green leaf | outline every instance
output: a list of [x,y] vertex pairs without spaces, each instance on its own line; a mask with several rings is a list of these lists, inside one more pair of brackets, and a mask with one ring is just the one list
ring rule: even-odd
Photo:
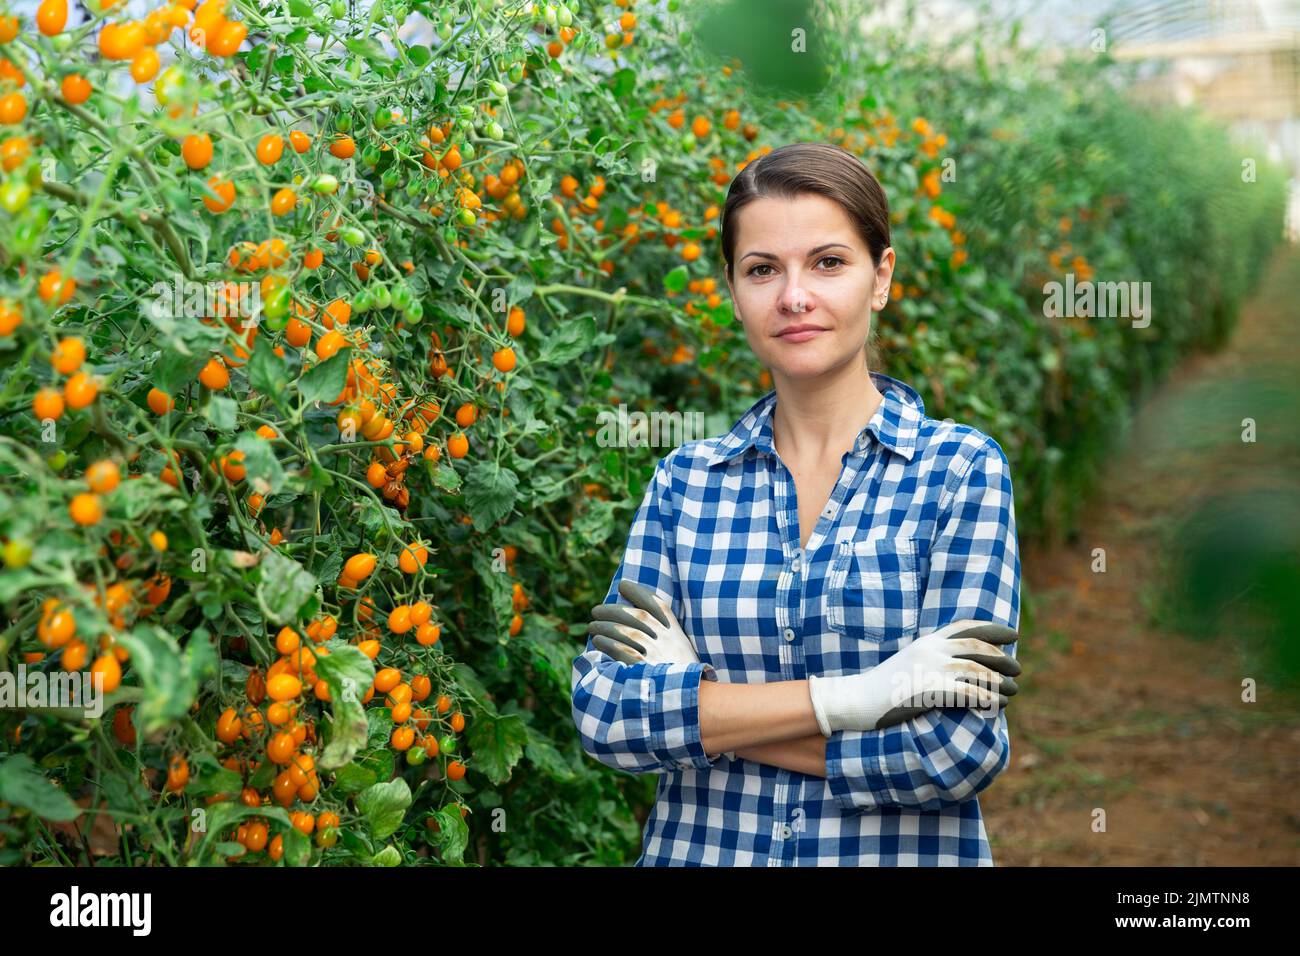
[[399,777],[387,782],[376,784],[359,794],[355,799],[356,808],[365,816],[372,840],[383,840],[396,831],[401,825],[407,809],[412,804],[412,794],[404,778]]
[[554,334],[543,341],[534,364],[546,363],[563,364],[575,362],[591,344],[597,335],[594,317],[586,315],[569,320]]
[[466,506],[477,530],[481,532],[511,512],[518,493],[518,479],[513,471],[503,468],[495,462],[482,462],[474,467],[467,477],[464,494]]
[[284,834],[283,846],[284,850],[283,860],[286,867],[304,867],[310,862],[311,852],[311,845],[309,837],[296,828],[291,826]]
[[270,551],[261,562],[257,594],[262,613],[276,625],[297,624],[302,607],[316,596],[317,579],[297,562],[275,551]]
[[0,802],[23,808],[45,819],[60,822],[69,822],[78,817],[82,811],[65,792],[52,783],[24,753],[0,758]]
[[198,372],[207,362],[210,356],[205,352],[187,355],[176,352],[168,352],[153,366],[152,384],[173,397],[189,383],[195,380]]
[[[488,606],[493,612],[497,626],[504,632],[505,622],[508,622],[513,612],[512,605],[512,593],[509,575],[503,570],[499,570],[494,566],[492,556],[482,549],[476,549],[471,556],[472,563],[488,593]],[[492,640],[492,635],[488,634],[485,639]]]
[[531,735],[525,747],[527,760],[548,778],[563,782],[569,781],[577,777],[574,769],[567,761],[562,753],[546,738]]
[[392,775],[395,764],[393,752],[384,748],[359,753],[348,763],[339,769],[335,775],[334,786],[344,793],[348,794],[357,793],[371,786],[381,779],[389,779]]
[[135,720],[146,736],[186,717],[204,680],[216,673],[218,665],[216,650],[206,629],[201,627],[191,634],[183,652],[174,636],[154,625],[137,625],[132,631],[120,633],[117,639],[130,653],[131,665],[140,682],[143,693],[135,714]]
[[618,507],[617,503],[594,499],[589,502],[586,510],[573,522],[572,532],[594,547],[608,540],[614,529],[614,515]]
[[[48,576],[24,569],[20,570],[6,569],[5,573],[0,576],[0,603],[7,603],[23,591],[40,586],[48,581]],[[145,482],[135,482],[141,484]]]
[[247,479],[253,488],[264,495],[276,494],[282,489],[285,479],[285,473],[270,442],[255,432],[245,432],[236,440],[235,450],[242,452]]
[[615,99],[623,100],[630,96],[636,87],[636,72],[628,67],[617,71],[611,79],[612,92]]
[[199,752],[189,758],[192,776],[187,792],[195,796],[204,796],[212,794],[236,794],[242,789],[243,781],[239,774],[222,766],[211,753]]
[[441,807],[433,814],[439,825],[436,841],[445,862],[463,863],[463,854],[468,842],[468,826],[455,805]]
[[333,715],[328,743],[321,754],[318,763],[322,769],[332,770],[344,767],[367,742],[368,720],[359,699],[374,680],[374,663],[356,647],[333,639],[325,645],[331,653],[318,657],[315,666],[316,674],[329,686]]
[[461,487],[461,479],[459,473],[449,465],[441,463],[435,465],[427,460],[431,474],[431,478],[435,486],[449,492],[455,492]]
[[520,761],[529,738],[527,727],[518,714],[477,716],[468,729],[468,741],[474,757],[474,766],[481,771],[495,784],[501,784],[510,778],[512,768]]
[[664,287],[666,291],[678,293],[685,289],[689,280],[689,273],[685,266],[679,265],[667,273],[664,278]]
[[387,867],[401,866],[402,858],[400,853],[393,845],[388,845],[373,857],[371,865]]
[[258,392],[268,397],[275,404],[283,410],[283,386],[289,375],[287,363],[274,352],[269,335],[257,337],[253,351],[246,366],[250,384]]
[[220,431],[233,431],[236,426],[238,406],[236,402],[224,396],[212,395],[209,400],[204,411],[205,417]]
[[333,356],[315,366],[302,375],[299,381],[299,391],[304,404],[310,404],[317,401],[331,402],[338,399],[346,386],[351,350],[345,347]]
[[386,55],[382,45],[374,37],[365,37],[358,39],[354,38],[344,39],[344,45],[349,51],[362,57],[373,64],[383,65],[386,60]]

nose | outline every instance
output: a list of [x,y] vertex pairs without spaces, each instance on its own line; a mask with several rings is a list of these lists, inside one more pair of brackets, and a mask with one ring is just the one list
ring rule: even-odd
[[801,286],[797,271],[788,272],[789,278],[782,290],[778,300],[778,305],[783,311],[793,313],[800,313],[808,311],[811,307],[810,294]]

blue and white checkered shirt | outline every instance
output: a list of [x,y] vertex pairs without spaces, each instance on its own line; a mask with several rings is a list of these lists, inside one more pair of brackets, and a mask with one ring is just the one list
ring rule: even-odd
[[837,731],[825,742],[826,778],[705,752],[700,741],[698,694],[701,678],[737,683],[786,681],[859,672],[874,667],[914,640],[958,619],[983,619],[1018,627],[1020,568],[1009,464],[999,444],[973,427],[928,418],[917,391],[899,380],[871,372],[884,400],[843,459],[842,473],[804,549],[800,545],[794,481],[772,445],[773,391],[752,406],[727,435],[679,445],[660,461],[631,527],[627,548],[604,603],[625,603],[616,589],[624,577],[672,597],[672,610],[697,649],[701,663],[623,665],[588,645],[572,666],[572,709],[585,751],[611,768],[662,775],[637,865],[994,865],[977,796],[1008,763],[1010,750],[1005,709],[989,717],[972,708],[940,708],[881,731]]

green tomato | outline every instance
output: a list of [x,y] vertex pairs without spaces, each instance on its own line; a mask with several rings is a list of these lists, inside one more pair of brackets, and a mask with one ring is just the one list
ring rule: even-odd
[[155,162],[160,165],[165,167],[169,166],[172,161],[172,154],[161,145],[155,148],[153,156]]
[[682,136],[681,141],[682,149],[686,152],[693,152],[696,146],[697,140],[693,133],[688,132]]
[[460,223],[465,226],[471,226],[475,224],[477,218],[474,212],[463,207],[457,214],[457,218]]
[[42,205],[30,207],[14,228],[6,247],[19,258],[24,257],[32,253],[41,242],[42,234],[49,216],[48,210]]
[[375,307],[379,309],[388,309],[392,304],[392,298],[389,290],[385,285],[380,285],[372,291],[372,299]]
[[463,160],[471,160],[475,157],[476,153],[475,149],[472,143],[467,141],[461,144],[460,144],[458,148]]
[[373,116],[372,121],[374,126],[377,130],[381,130],[389,126],[392,121],[392,113],[390,108],[382,107],[377,108]]
[[489,88],[495,96],[501,98],[506,96],[508,92],[508,88],[498,80],[492,80],[489,84]]
[[390,167],[381,175],[381,181],[385,187],[390,190],[397,186],[399,179],[399,175],[396,167]]
[[549,3],[545,5],[543,16],[545,23],[552,28],[556,27],[558,18],[558,11],[554,5]]
[[504,136],[504,131],[502,126],[496,121],[492,121],[487,126],[486,133],[489,138],[495,140],[502,140]]
[[319,174],[312,183],[312,190],[321,194],[332,194],[337,191],[339,184],[335,176],[328,174]]
[[353,311],[359,314],[369,311],[373,304],[373,300],[370,291],[366,289],[362,289],[354,298],[352,304]]
[[403,311],[403,316],[406,321],[411,324],[417,324],[422,320],[424,312],[422,304],[417,301],[412,301]]
[[340,236],[347,245],[354,247],[358,247],[364,242],[365,238],[364,233],[358,228],[354,226],[347,226],[340,230]]
[[509,68],[508,76],[512,83],[519,84],[523,79],[523,69],[522,64],[516,63]]
[[453,34],[453,28],[450,22],[443,20],[439,25],[437,29],[437,35],[441,41],[446,42]]
[[427,761],[427,756],[426,752],[422,746],[417,744],[410,747],[406,752],[406,760],[409,765],[414,766],[418,766],[423,764]]
[[370,144],[362,153],[362,160],[369,166],[374,167],[378,165],[382,157],[378,148]]
[[331,14],[336,19],[343,19],[347,14],[347,5],[346,0],[334,0],[331,4]]
[[[155,97],[161,105],[167,105],[172,101],[178,98],[185,92],[188,85],[188,77],[180,66],[174,64],[163,71],[155,83]],[[174,151],[179,153],[179,144]]]
[[404,310],[412,303],[412,295],[410,289],[403,283],[396,284],[391,293],[391,301],[392,307],[398,310]]
[[567,27],[571,25],[573,20],[572,14],[567,5],[561,4],[558,9],[557,19],[560,26]]
[[449,733],[439,740],[439,747],[440,753],[449,754],[455,753],[457,746],[457,740],[455,735]]
[[291,298],[289,288],[286,284],[276,288],[267,296],[263,303],[263,314],[269,327],[276,331],[283,329],[287,321],[283,322],[277,327],[270,324],[287,318]]
[[349,132],[353,127],[353,120],[350,114],[342,113],[335,117],[335,127],[338,132]]
[[422,178],[416,177],[408,181],[405,191],[408,197],[414,198],[422,193],[424,187]]
[[26,182],[20,179],[10,179],[0,190],[0,205],[10,213],[15,214],[23,210],[27,205],[31,197],[31,188]]
[[59,472],[66,466],[68,458],[66,451],[60,450],[48,458],[47,461],[52,470]]
[[4,545],[3,556],[6,566],[13,569],[17,569],[23,567],[29,562],[33,552],[32,543],[26,539],[13,537]]
[[459,118],[465,121],[472,121],[476,115],[474,108],[470,105],[466,104],[461,104],[457,106],[457,111]]

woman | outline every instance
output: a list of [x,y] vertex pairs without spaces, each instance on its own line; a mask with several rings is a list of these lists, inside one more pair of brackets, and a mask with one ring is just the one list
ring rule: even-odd
[[1008,763],[1010,748],[1003,705],[1015,689],[1014,630],[1018,623],[1020,572],[1009,465],[998,443],[972,427],[926,417],[921,399],[909,385],[868,368],[871,315],[887,302],[894,262],[887,200],[877,180],[857,157],[831,144],[791,144],[749,163],[731,185],[722,215],[721,237],[726,276],[738,322],[776,387],[745,413],[726,436],[680,445],[660,461],[632,526],[625,555],[573,670],[573,715],[587,753],[616,769],[662,774],[638,865],[993,865],[977,796]]

